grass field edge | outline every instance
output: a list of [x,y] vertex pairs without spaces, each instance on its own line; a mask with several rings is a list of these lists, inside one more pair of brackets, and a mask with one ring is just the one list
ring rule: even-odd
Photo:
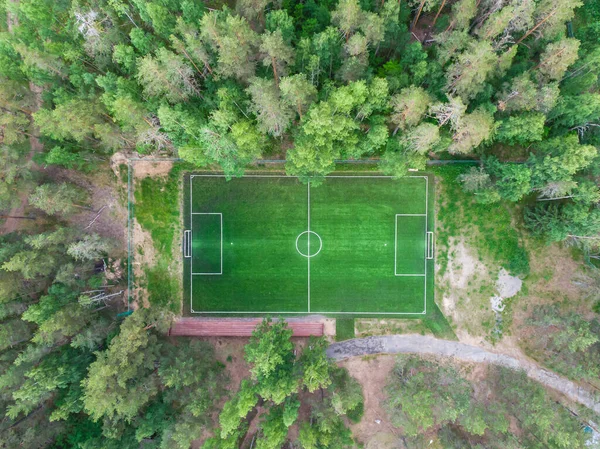
[[[187,296],[185,290],[190,290],[190,302],[188,307],[184,300],[183,316],[206,317],[260,317],[281,315],[292,316],[324,315],[333,317],[356,318],[386,318],[397,317],[403,319],[422,319],[427,327],[436,335],[454,333],[435,301],[434,279],[435,275],[435,253],[433,259],[427,259],[425,305],[425,312],[331,312],[319,311],[303,312],[280,312],[276,311],[256,312],[229,312],[193,311],[191,291],[192,287],[192,276],[184,258],[184,269],[182,274],[184,278],[184,298]],[[182,223],[185,229],[189,229],[191,218],[191,191],[191,179],[196,176],[225,177],[225,174],[212,171],[206,171],[190,169],[182,171],[183,181],[183,212]],[[421,172],[413,175],[405,176],[409,178],[423,178],[427,180],[427,232],[435,232],[435,173]],[[343,175],[330,175],[325,178],[395,178],[392,176],[375,174],[369,175],[363,175],[364,172],[354,171],[356,172],[347,172]],[[258,173],[247,173],[242,177],[273,177],[286,178],[291,177],[282,172],[271,172],[267,175],[262,175],[260,170],[251,170]],[[444,329],[441,332],[434,330],[438,328]]]

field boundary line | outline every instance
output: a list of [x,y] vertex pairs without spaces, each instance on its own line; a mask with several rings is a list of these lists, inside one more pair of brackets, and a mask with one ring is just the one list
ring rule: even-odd
[[423,314],[426,314],[427,310],[427,284],[428,280],[427,275],[427,242],[428,220],[429,202],[428,197],[429,199],[428,191],[429,181],[429,177],[425,177],[426,190],[425,207],[425,230],[426,241],[424,259],[424,271],[425,275],[424,282],[424,310]]
[[[425,309],[421,312],[377,312],[355,311],[348,312],[338,311],[311,311],[311,272],[310,261],[311,257],[307,257],[307,311],[193,311],[193,275],[222,275],[223,271],[223,222],[222,213],[211,212],[203,213],[192,212],[193,208],[193,189],[192,185],[194,177],[219,178],[225,178],[225,174],[203,173],[190,174],[190,216],[195,215],[221,215],[221,273],[193,273],[190,260],[190,313],[204,315],[257,315],[262,316],[272,314],[291,315],[316,314],[339,315],[356,315],[383,316],[426,315],[427,299],[427,246],[425,250],[424,259],[425,270],[424,274],[396,274],[397,266],[397,244],[398,236],[397,232],[398,222],[398,216],[425,216],[425,235],[427,235],[428,217],[428,191],[429,177],[425,175],[410,175],[402,178],[424,179],[426,184],[425,214],[395,214],[395,260],[394,264],[395,276],[424,277],[425,287],[424,291]],[[325,176],[325,178],[382,179],[397,179],[393,176],[379,175],[362,175],[335,175]],[[240,178],[277,178],[296,179],[300,178],[281,174],[244,174]],[[310,201],[310,180],[307,185],[308,250],[310,254],[310,232],[311,228]],[[190,249],[193,254],[193,248],[190,242]]]
[[[331,175],[329,176],[325,176],[325,178],[364,178],[387,179],[397,179],[393,176],[381,175]],[[275,175],[263,175],[245,174],[239,178],[234,178],[232,179],[253,178],[280,178],[295,179],[299,179],[298,177],[292,176],[273,174]],[[196,177],[219,177],[223,178],[226,176],[223,174],[195,174],[190,176],[191,178]],[[404,178],[412,178],[416,179],[421,178],[427,179],[427,176],[412,175],[403,177]]]
[[[192,313],[205,314],[250,314],[259,315],[282,314],[291,314],[302,315],[308,313],[304,311],[289,312],[291,311],[192,311]],[[426,312],[363,312],[359,311],[353,312],[342,312],[320,311],[309,312],[312,314],[324,314],[333,315],[337,314],[354,315],[422,315]]]
[[310,313],[310,295],[311,289],[310,276],[311,272],[310,267],[311,252],[310,239],[311,230],[310,229],[310,181],[307,184],[307,203],[308,225],[308,244],[307,248],[308,258],[307,256],[308,262],[308,291],[307,289],[308,296],[308,300],[307,304],[308,308],[308,313]]
[[[192,274],[193,270],[193,246],[190,242],[191,251],[190,252],[191,256],[189,270],[190,268],[190,313],[196,313],[193,309],[193,279],[194,279]],[[190,211],[189,209],[190,214],[189,218],[190,222],[190,233],[193,225],[192,215],[193,211],[193,175],[190,175],[189,183],[190,187]],[[193,233],[191,233],[191,238],[193,238]]]

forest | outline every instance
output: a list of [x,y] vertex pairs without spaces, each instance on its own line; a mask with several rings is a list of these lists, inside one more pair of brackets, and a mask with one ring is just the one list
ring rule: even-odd
[[[217,167],[230,176],[238,176],[256,159],[286,159],[286,173],[317,183],[335,168],[335,160],[378,158],[382,172],[401,177],[410,169],[424,169],[429,159],[476,158],[482,164],[463,176],[463,186],[483,203],[530,200],[525,216],[530,229],[553,241],[571,240],[584,241],[600,229],[597,204],[600,194],[594,180],[599,136],[600,95],[598,91],[598,6],[593,2],[546,0],[509,1],[439,0],[388,2],[345,0],[339,2],[240,0],[234,5],[211,5],[188,0],[80,2],[35,0],[14,3],[4,0],[0,10],[11,31],[4,31],[1,47],[3,165],[6,173],[0,208],[15,200],[13,186],[24,176],[20,148],[32,120],[45,140],[44,163],[82,169],[116,151],[179,157],[200,167]],[[38,111],[29,84],[43,87]],[[575,10],[581,11],[574,27]]]
[[[248,415],[263,413],[256,448],[281,448],[293,423],[299,428],[294,448],[355,448],[348,425],[361,417],[363,400],[359,386],[345,370],[327,362],[324,341],[313,341],[296,354],[285,327],[267,321],[248,344],[245,357],[252,370],[236,394],[227,398],[225,370],[211,346],[200,341],[166,338],[174,307],[141,308],[127,318],[122,317],[123,267],[105,262],[123,254],[116,240],[84,229],[72,217],[95,206],[88,190],[62,174],[108,172],[108,160],[116,153],[180,159],[199,168],[222,170],[229,177],[240,176],[260,160],[282,160],[286,173],[318,186],[343,161],[375,161],[381,172],[396,177],[445,162],[477,161],[459,175],[460,188],[478,203],[492,208],[516,203],[528,233],[544,242],[564,242],[596,258],[600,228],[600,163],[600,3],[592,0],[243,0],[222,2],[215,0],[0,0],[0,224],[26,200],[36,215],[21,217],[27,230],[0,235],[0,448],[55,448],[189,448],[193,440],[206,439],[205,449],[237,448],[247,432]],[[500,370],[489,372],[490,382],[514,390],[498,391],[488,421],[475,419],[490,410],[452,367],[440,381],[426,361],[401,360],[388,387],[394,398],[386,406],[397,416],[394,425],[406,430],[415,447],[425,447],[415,434],[436,428],[448,447],[475,447],[486,432],[507,447],[580,447],[583,443],[571,415],[538,390]],[[553,308],[544,308],[531,326],[552,331],[548,356],[557,371],[573,377],[597,377],[597,336],[574,315],[559,320]],[[420,386],[419,370],[431,385],[454,378],[462,396],[443,400],[459,402],[469,422],[435,414],[436,389],[411,416],[401,393]],[[555,354],[572,338],[571,328],[584,329],[565,361]],[[510,416],[522,421],[522,441],[515,441],[506,426]],[[560,434],[545,440],[549,426],[561,420]],[[594,344],[593,359],[581,354]],[[523,400],[516,404],[508,395],[510,391]],[[431,424],[414,427],[417,418]],[[544,411],[538,422],[527,420]]]

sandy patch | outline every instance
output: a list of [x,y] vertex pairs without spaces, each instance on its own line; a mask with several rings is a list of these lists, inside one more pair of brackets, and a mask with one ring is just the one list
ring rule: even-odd
[[207,341],[214,347],[216,359],[225,365],[225,368],[229,381],[226,388],[232,393],[237,392],[243,378],[249,378],[250,374],[249,367],[244,358],[244,347],[248,342],[248,338],[214,337],[207,337],[202,339]]
[[464,239],[459,239],[451,237],[449,240],[449,248],[447,278],[451,285],[457,288],[462,289],[466,288],[469,282],[475,274],[486,272],[485,266],[474,257],[465,243]]
[[173,166],[173,161],[165,161],[155,162],[145,161],[135,161],[133,173],[134,173],[134,178],[157,177],[166,176],[169,174]]
[[122,165],[128,165],[128,157],[124,153],[118,152],[112,155],[110,159],[110,166],[115,176],[120,179],[120,170]]
[[323,322],[324,328],[324,335],[328,340],[329,341],[334,341],[336,333],[336,319],[324,318],[321,321]]
[[398,436],[391,433],[383,432],[373,436],[366,444],[366,449],[405,449],[406,447],[402,441]]
[[437,282],[437,293],[441,300],[441,309],[445,316],[449,318],[459,339],[463,341],[462,335],[468,334],[476,336],[483,336],[489,333],[488,328],[495,318],[489,300],[494,290],[494,282],[491,277],[488,269],[475,255],[473,251],[467,244],[464,238],[451,238],[446,250],[448,259],[447,268],[443,276]]
[[[174,162],[170,160],[159,161],[143,160],[139,160],[131,161],[133,168],[133,174],[135,178],[153,177],[160,176],[166,176],[172,169]],[[131,157],[139,157],[138,153],[128,154],[118,152],[113,155],[110,160],[110,165],[116,177],[120,177],[120,170],[122,165],[128,165]]]
[[504,299],[510,298],[518,294],[522,287],[523,281],[519,278],[511,275],[502,267],[499,272],[498,279],[496,285],[498,295]]

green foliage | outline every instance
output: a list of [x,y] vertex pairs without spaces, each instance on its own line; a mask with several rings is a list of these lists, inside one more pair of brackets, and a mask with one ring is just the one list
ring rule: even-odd
[[[259,437],[256,441],[257,447],[268,448],[280,448],[287,438],[289,427],[298,420],[301,404],[298,394],[301,388],[313,393],[321,389],[320,400],[316,403],[310,403],[312,420],[319,419],[319,428],[301,423],[299,440],[302,447],[347,447],[353,443],[350,432],[345,426],[341,417],[347,414],[355,422],[359,422],[363,412],[363,398],[361,385],[351,377],[346,369],[337,367],[331,363],[326,354],[327,341],[323,338],[311,337],[300,356],[296,358],[294,347],[290,339],[292,334],[284,320],[275,322],[265,319],[254,331],[249,343],[245,347],[245,358],[251,365],[251,380],[242,380],[239,391],[225,404],[219,417],[220,431],[217,437],[208,441],[204,448],[233,448],[246,427],[244,419],[258,404],[268,412],[261,416]],[[318,440],[324,446],[315,446]]]
[[336,318],[336,341],[342,341],[355,338],[355,323],[353,318]]
[[82,204],[87,201],[88,195],[86,191],[70,183],[64,183],[60,184],[44,184],[37,187],[34,192],[30,195],[29,200],[32,205],[50,215],[57,215],[68,216],[74,214]]
[[394,381],[389,384],[387,392],[389,398],[386,403],[392,422],[395,426],[402,427],[408,435],[415,436],[432,428],[454,422],[461,416],[468,411],[471,406],[471,396],[472,392],[470,386],[453,367],[439,367],[432,363],[408,357],[400,357],[394,369]]
[[44,162],[51,165],[56,165],[71,169],[86,170],[88,169],[88,165],[82,155],[78,153],[74,153],[63,147],[59,146],[54,146],[45,156]]
[[[222,6],[183,0],[84,3],[23,0],[0,4],[0,209],[8,211],[19,205],[25,193],[33,207],[54,216],[28,224],[28,234],[2,237],[0,248],[0,407],[11,414],[0,422],[0,447],[27,447],[136,448],[145,437],[159,447],[187,447],[207,425],[198,418],[209,414],[208,402],[214,402],[215,370],[194,366],[209,382],[202,387],[190,382],[190,371],[183,369],[180,378],[163,370],[164,348],[171,348],[179,363],[191,358],[191,348],[175,349],[150,329],[141,332],[126,319],[119,334],[112,303],[103,305],[87,292],[104,285],[94,274],[94,261],[115,251],[95,234],[82,235],[61,222],[88,205],[87,194],[68,184],[53,184],[31,172],[29,137],[38,133],[48,153],[34,156],[34,162],[81,170],[93,170],[116,151],[178,156],[200,167],[220,167],[229,177],[241,175],[249,164],[269,153],[287,159],[287,173],[318,183],[335,168],[335,159],[378,157],[383,171],[399,178],[410,169],[424,169],[429,156],[496,154],[498,159],[483,157],[482,170],[440,170],[449,201],[441,205],[440,217],[446,226],[437,237],[444,241],[468,223],[478,249],[516,273],[528,273],[528,258],[519,238],[520,218],[509,202],[526,201],[525,221],[533,233],[549,240],[587,241],[599,232],[597,173],[599,96],[598,7],[596,2],[564,1],[506,2],[494,8],[474,0],[451,2],[437,14],[441,2],[424,2],[420,18],[415,15],[420,3],[294,0],[271,4],[261,0],[241,0],[234,11]],[[180,171],[175,170],[163,181],[142,180],[136,187],[135,213],[143,229],[152,233],[158,262],[146,273],[151,305],[176,309],[179,284],[171,275],[172,249],[178,225]],[[326,388],[327,378],[335,380],[318,348],[299,357],[253,354],[257,379],[269,381],[257,390],[281,404],[264,423],[265,448],[281,440],[282,428],[294,420],[297,389]],[[581,447],[574,421],[525,381],[499,373],[499,383],[507,387],[498,400],[514,412],[523,427],[522,447]],[[304,447],[346,447],[353,443],[337,411],[347,403],[329,391],[310,411],[316,426],[300,425],[300,444]],[[546,343],[569,355],[555,364],[571,374],[566,365],[588,366],[587,354],[595,352],[595,324],[563,315]],[[484,422],[475,406],[440,432],[442,441],[460,441],[459,425],[475,435],[506,432],[502,412]],[[430,46],[415,42],[408,26],[413,22],[418,35],[424,16],[434,21]],[[209,444],[236,449],[243,423],[226,438]],[[247,411],[259,393],[244,390],[242,409]],[[573,20],[576,38],[565,38],[565,22]],[[515,438],[498,440],[506,447],[516,446]],[[523,153],[525,146],[530,158],[522,165]]]
[[97,360],[90,365],[89,371],[90,375],[82,383],[84,393],[83,398],[85,410],[94,421],[104,418],[110,421],[131,420],[158,392],[158,376],[154,369],[154,360],[158,355],[159,347],[156,337],[144,328],[154,320],[147,311],[138,311],[125,320],[121,327],[119,335],[113,339],[107,351],[97,353]]
[[533,142],[541,141],[544,133],[544,124],[546,119],[544,115],[539,113],[526,113],[512,116],[505,120],[501,121],[496,134],[496,138],[498,141],[513,145],[526,145]]
[[179,187],[178,170],[173,170],[167,178],[153,178],[149,177],[143,178],[135,190],[135,216],[142,227],[151,233],[153,242],[160,253],[170,258],[175,232],[179,216]]
[[292,331],[287,329],[284,321],[273,323],[269,320],[265,320],[257,328],[245,349],[245,358],[251,365],[251,372],[253,380],[257,382],[259,395],[267,400],[271,400],[277,405],[281,404],[291,393],[297,390],[297,383],[293,371],[293,346],[290,340]]
[[331,384],[330,373],[331,369],[330,362],[326,354],[326,350],[327,344],[325,340],[311,337],[299,360],[300,365],[302,368],[302,380],[305,388],[311,393],[320,388],[325,388]]
[[[495,448],[518,447],[585,448],[586,435],[580,430],[578,418],[570,414],[569,410],[553,400],[540,385],[528,379],[524,372],[515,372],[507,368],[489,367],[484,377],[479,377],[476,383],[467,381],[464,374],[453,364],[426,360],[411,356],[401,356],[388,381],[387,389],[390,395],[386,404],[391,413],[393,425],[401,426],[405,433],[416,435],[420,428],[426,429],[436,425],[443,430],[439,431],[440,440],[451,447],[475,447],[478,443]],[[517,426],[520,431],[515,431],[513,425]],[[477,391],[486,391],[482,395]]]
[[[441,244],[446,244],[448,238],[457,234],[459,229],[474,236],[469,243],[480,250],[484,256],[488,256],[506,268],[514,274],[527,274],[529,270],[529,257],[526,250],[522,244],[518,229],[513,225],[513,216],[516,212],[507,205],[491,208],[485,202],[477,202],[478,194],[474,199],[472,194],[464,192],[461,184],[461,175],[470,171],[467,167],[444,167],[437,170],[443,181],[443,195],[444,201],[440,206],[437,218],[445,225],[443,230],[437,234],[436,239]],[[469,222],[467,230],[463,227]]]

